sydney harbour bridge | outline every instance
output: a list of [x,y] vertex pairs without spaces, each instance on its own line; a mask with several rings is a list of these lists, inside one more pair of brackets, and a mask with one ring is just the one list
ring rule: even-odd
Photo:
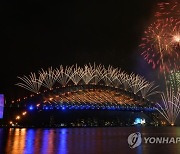
[[[23,123],[28,124],[28,115],[31,121],[39,121],[35,124],[43,122],[48,125],[45,121],[48,116],[50,122],[56,121],[55,124],[60,118],[62,122],[63,118],[67,120],[72,119],[78,115],[80,115],[81,119],[92,114],[97,115],[100,113],[102,117],[105,116],[111,112],[121,113],[121,115],[117,115],[125,120],[133,113],[135,118],[140,114],[145,114],[147,115],[155,112],[154,103],[150,100],[157,92],[157,86],[152,82],[147,81],[144,77],[134,73],[129,74],[122,70],[111,66],[106,67],[102,65],[90,64],[81,67],[77,65],[68,66],[55,68],[50,67],[46,70],[42,69],[37,72],[39,73],[30,73],[30,75],[18,77],[19,82],[15,84],[31,92],[29,95],[12,101],[10,105],[12,115],[9,123],[13,126],[18,125]],[[122,115],[126,117],[125,119]]]

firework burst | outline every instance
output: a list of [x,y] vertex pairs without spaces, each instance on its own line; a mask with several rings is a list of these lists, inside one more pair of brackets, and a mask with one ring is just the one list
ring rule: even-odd
[[179,49],[179,33],[178,33],[180,25],[180,21],[177,20],[172,18],[167,18],[164,20],[159,20],[153,23],[149,26],[145,32],[145,37],[142,38],[142,42],[140,45],[141,51],[142,49],[142,54],[145,60],[150,64],[152,64],[153,69],[158,68],[159,68],[161,72],[165,71],[169,72],[170,70],[174,68],[178,68],[180,64],[179,63],[180,54]]
[[40,78],[37,78],[35,73],[31,73],[29,76],[17,77],[22,81],[21,83],[17,83],[16,85],[24,88],[28,90],[37,94],[38,94],[44,80],[44,76],[40,74],[39,77]]
[[49,67],[47,71],[42,69],[43,70],[39,71],[40,76],[43,76],[44,80],[43,81],[39,81],[42,86],[46,87],[51,90],[53,87],[53,86],[55,83],[57,79],[56,71],[51,68],[53,67]]
[[38,93],[41,86],[41,85],[51,90],[57,81],[62,87],[73,85],[89,85],[87,84],[95,85],[99,85],[108,87],[112,87],[122,89],[131,92],[135,94],[141,95],[144,99],[155,93],[157,88],[152,82],[149,82],[142,77],[138,75],[133,74],[133,73],[129,75],[126,73],[117,68],[112,68],[114,67],[110,66],[106,69],[105,66],[101,65],[97,65],[91,66],[90,64],[83,67],[81,67],[76,65],[63,68],[62,64],[59,68],[54,69],[53,70],[51,66],[47,71],[42,69],[39,73],[39,78],[35,76],[35,73],[31,73],[31,75],[22,77],[18,77],[22,82],[15,84],[26,89],[33,92]]
[[60,67],[56,69],[56,73],[57,81],[62,85],[60,86],[64,87],[69,83],[71,74],[72,74],[72,70],[73,66],[69,67],[66,66],[64,69],[62,65],[60,65]]
[[156,108],[163,117],[164,117],[173,127],[175,123],[178,116],[180,112],[180,93],[175,93],[170,87],[169,89],[167,88],[166,92],[161,94],[162,102],[163,103],[157,103],[157,108]]
[[146,83],[144,87],[141,89],[140,88],[141,94],[144,99],[152,95],[159,93],[160,92],[155,90],[159,87],[154,85],[156,84],[153,82],[149,83]]
[[140,89],[144,89],[144,87],[146,87],[148,83],[145,79],[138,75],[132,74],[130,76],[130,81],[132,82],[129,82],[129,85],[134,94],[136,94],[142,90]]
[[77,63],[76,66],[74,68],[73,72],[70,77],[71,81],[74,81],[72,82],[76,85],[78,85],[78,84],[82,78],[85,74],[86,73],[82,70],[84,69],[78,66],[77,67]]
[[180,17],[179,19],[180,13],[180,5],[178,1],[172,1],[170,2],[166,2],[158,3],[157,6],[158,11],[154,13],[154,22],[148,26],[144,33],[144,36],[140,45],[141,53],[146,61],[150,64],[151,64],[153,69],[158,68],[159,68],[160,72],[165,74],[164,75],[166,81],[166,73],[171,71],[173,69],[179,69],[180,65],[180,60],[179,62],[180,54]]
[[179,1],[171,0],[171,2],[162,2],[157,4],[158,8],[157,7],[158,11],[155,13],[155,17],[160,19],[163,18],[168,18],[174,16],[172,17],[179,18],[180,14],[180,10],[179,7],[180,9],[180,4],[177,2]]
[[173,91],[177,92],[180,91],[180,71],[178,70],[172,70],[169,74],[168,78],[169,84],[169,86],[171,86],[173,90]]
[[89,83],[90,83],[90,81],[94,78],[95,74],[95,71],[91,65],[89,63],[89,66],[87,65],[84,66],[84,74],[82,78],[83,80],[86,85]]

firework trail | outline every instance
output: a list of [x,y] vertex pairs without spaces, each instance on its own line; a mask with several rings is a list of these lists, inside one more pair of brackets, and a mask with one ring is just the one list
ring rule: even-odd
[[157,108],[156,106],[157,112],[158,110],[160,114],[161,114],[173,127],[175,123],[178,116],[180,112],[180,93],[174,93],[174,92],[170,87],[169,89],[167,88],[165,93],[161,93],[162,103],[157,103]]
[[141,94],[144,99],[152,95],[159,93],[160,92],[155,90],[159,87],[157,85],[156,87],[154,82],[152,82],[150,83],[145,84],[145,85],[141,90],[140,88]]
[[17,77],[22,81],[21,83],[17,83],[16,85],[24,88],[28,90],[37,94],[38,94],[44,80],[44,76],[43,75],[39,75],[39,78],[37,78],[35,73],[31,73],[29,76],[25,76],[25,75],[22,77]]

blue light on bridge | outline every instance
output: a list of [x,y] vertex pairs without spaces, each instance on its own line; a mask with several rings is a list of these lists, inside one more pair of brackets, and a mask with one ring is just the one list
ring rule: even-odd
[[[77,110],[102,110],[100,109],[105,110],[117,110],[122,111],[120,110],[125,111],[125,110],[128,111],[135,111],[140,112],[138,111],[153,112],[155,109],[152,107],[143,107],[128,106],[112,105],[95,105],[93,104],[89,105],[85,104],[81,105],[77,105],[73,104],[74,105],[68,104],[64,104],[62,105],[55,106],[51,105],[45,105],[41,108],[44,110],[51,110],[55,109],[60,110],[74,110],[72,109]],[[30,107],[29,105],[29,110],[34,110],[35,108],[32,104]]]
[[31,110],[33,110],[34,109],[32,105],[28,108]]
[[62,109],[63,110],[67,109],[63,106]]

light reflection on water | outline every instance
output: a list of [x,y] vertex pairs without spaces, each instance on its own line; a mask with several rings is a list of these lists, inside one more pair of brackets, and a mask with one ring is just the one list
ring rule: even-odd
[[34,148],[33,148],[35,137],[35,131],[31,129],[29,129],[28,131],[27,129],[27,134],[25,138],[26,143],[25,147],[23,151],[25,153],[30,153],[28,152],[34,153]]
[[63,128],[63,130],[62,128],[59,134],[59,140],[58,153],[61,154],[66,154],[68,149],[67,148],[67,129]]
[[146,136],[166,136],[175,137],[180,136],[180,128],[176,127],[172,128],[171,127],[155,128],[147,127],[143,128],[129,127],[123,127],[119,128],[70,128],[48,129],[27,129],[23,128],[23,129],[16,128],[6,129],[0,128],[0,153],[15,154],[40,154],[38,153],[45,154],[91,154],[117,154],[121,153],[124,154],[128,153],[128,154],[132,153],[143,154],[160,153],[167,154],[165,153],[172,154],[176,154],[180,153],[180,144],[158,145],[143,144],[135,149],[131,149],[128,147],[127,140],[128,135],[134,132],[140,132]]

